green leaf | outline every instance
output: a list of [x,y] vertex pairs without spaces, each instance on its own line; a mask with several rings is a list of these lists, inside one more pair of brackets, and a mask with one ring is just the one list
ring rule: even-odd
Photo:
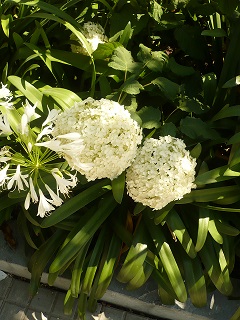
[[149,14],[156,22],[160,22],[161,21],[161,17],[163,13],[163,10],[161,5],[156,2],[158,1],[152,0],[150,2]]
[[168,214],[166,218],[166,221],[171,230],[177,238],[186,252],[192,259],[196,257],[196,252],[194,247],[193,242],[182,220],[178,214],[173,208]]
[[129,94],[135,95],[140,93],[140,90],[143,90],[144,88],[137,80],[133,79],[131,77],[127,79],[120,88],[119,90],[121,90]]
[[190,151],[190,154],[193,158],[198,159],[202,151],[202,147],[200,143],[197,143],[195,147]]
[[240,143],[240,132],[237,133],[230,138],[227,143],[228,145],[232,144],[236,144]]
[[138,59],[145,64],[143,65],[145,66],[149,69],[155,72],[162,72],[162,71],[168,60],[168,56],[165,52],[161,51],[153,51],[149,48],[145,46],[142,44],[139,45],[140,50],[137,55]]
[[233,194],[238,194],[240,190],[239,186],[223,186],[225,187],[209,188],[197,190],[192,190],[191,193],[184,195],[184,197],[180,200],[176,201],[176,204],[181,204],[195,202],[206,202],[220,200],[225,199],[229,197],[232,197]]
[[103,60],[111,56],[115,49],[118,47],[122,46],[121,43],[117,42],[108,42],[106,43],[99,43],[98,47],[97,48],[93,53],[93,57],[95,60],[99,59]]
[[134,62],[133,58],[130,51],[129,51],[123,47],[117,47],[114,51],[114,53],[111,59],[111,61],[108,65],[112,68],[118,70],[124,71],[125,73],[129,72],[133,73],[140,69],[138,68],[142,66],[140,65],[142,64]]
[[58,253],[51,265],[49,271],[54,273],[60,269],[79,252],[84,245],[88,242],[97,230],[114,209],[116,205],[116,201],[110,196],[103,200],[99,208],[80,229],[75,235]]
[[20,90],[25,97],[34,104],[36,104],[38,109],[40,109],[42,112],[43,110],[41,102],[43,99],[43,94],[36,88],[31,84],[25,80],[20,78],[21,77],[13,76],[9,76],[8,79],[18,90]]
[[196,242],[195,249],[197,252],[201,250],[205,243],[207,237],[209,224],[209,210],[205,208],[201,207],[199,207],[199,211],[198,228],[197,238]]
[[203,273],[202,266],[200,259],[197,257],[191,260],[188,256],[184,255],[183,258],[184,273],[186,284],[191,301],[194,306],[199,308],[205,306],[207,302],[207,292],[206,288],[205,277]]
[[237,76],[227,81],[222,87],[223,88],[231,88],[236,86],[240,84],[240,75]]
[[213,129],[205,122],[198,118],[190,117],[186,117],[180,121],[180,129],[182,133],[193,139],[209,139],[213,140],[221,138],[220,137],[217,131]]
[[203,88],[204,97],[204,101],[206,105],[210,106],[212,105],[216,94],[217,86],[217,76],[213,73],[209,73],[202,76]]
[[224,29],[220,28],[213,28],[215,29],[206,30],[202,31],[201,34],[201,35],[205,36],[216,37],[227,37],[226,31]]
[[238,308],[231,318],[229,319],[232,320],[239,320],[240,318],[240,307],[238,307]]
[[41,90],[43,94],[47,96],[51,96],[56,102],[60,104],[60,106],[64,109],[68,108],[74,105],[75,102],[80,102],[82,101],[80,97],[78,95],[71,91],[63,88],[51,88],[47,89]]
[[167,98],[172,101],[174,101],[177,97],[180,91],[180,86],[176,83],[166,78],[162,77],[159,77],[151,81],[151,83],[157,86],[166,97]]
[[172,252],[171,248],[164,235],[159,224],[157,227],[151,220],[143,216],[149,232],[150,233],[155,245],[162,264],[168,276],[170,282],[172,286],[179,301],[184,302],[187,300],[187,294],[185,285],[178,265]]
[[118,177],[113,180],[112,181],[112,190],[114,198],[117,201],[115,202],[121,203],[123,198],[125,187],[125,172],[124,172],[118,176]]
[[131,22],[129,21],[123,31],[123,32],[120,37],[119,42],[125,47],[126,47],[128,43],[132,36],[133,32],[133,28],[131,26]]
[[207,47],[203,37],[201,35],[201,30],[199,26],[192,26],[185,24],[184,25],[178,28],[176,28],[174,34],[180,48],[189,56],[198,60],[204,60],[207,51]]
[[209,232],[214,240],[220,244],[224,243],[223,242],[223,239],[220,233],[219,233],[215,223],[215,220],[211,219],[209,221],[209,226],[208,224],[209,230]]
[[107,181],[103,180],[98,183],[95,184],[64,203],[61,207],[57,208],[50,216],[44,219],[41,225],[42,228],[47,228],[56,224],[65,219],[91,202],[102,195],[107,192],[107,190],[103,188],[107,183]]
[[1,25],[4,33],[9,39],[9,25],[10,23],[13,19],[11,14],[6,15],[2,14],[1,17]]
[[160,127],[160,136],[165,136],[169,135],[173,137],[175,137],[177,132],[177,129],[174,123],[170,122],[168,123],[164,123],[162,127]]
[[190,113],[201,114],[207,111],[208,110],[206,106],[200,101],[196,98],[190,98],[187,96],[181,96],[180,100],[179,98],[179,103],[178,108],[183,111],[189,112]]
[[183,77],[189,76],[195,73],[195,71],[193,67],[186,66],[178,64],[174,58],[175,57],[171,57],[169,60],[168,65],[169,69],[175,74],[178,76]]
[[214,183],[228,180],[232,179],[235,177],[236,177],[240,176],[240,173],[229,169],[228,165],[224,165],[226,166],[218,167],[209,171],[204,172],[198,175],[195,180],[195,183],[200,186],[202,185]]
[[137,113],[137,115],[141,118],[142,122],[141,127],[144,128],[148,129],[159,128],[161,124],[160,125],[161,116],[161,112],[159,109],[149,106],[151,107],[144,107],[140,109]]
[[214,121],[230,117],[239,117],[240,115],[240,105],[233,106],[229,107],[229,105],[227,105],[219,111],[212,119],[212,121]]

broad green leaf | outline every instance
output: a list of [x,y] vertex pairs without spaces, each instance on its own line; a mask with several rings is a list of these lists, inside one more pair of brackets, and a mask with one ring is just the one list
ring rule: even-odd
[[98,47],[97,48],[93,53],[93,57],[95,60],[99,59],[103,60],[111,56],[115,49],[118,47],[122,46],[121,43],[117,42],[108,42],[106,43],[99,43]]
[[151,275],[153,271],[153,266],[149,264],[144,261],[143,265],[142,266],[138,271],[135,276],[131,279],[127,285],[126,289],[129,290],[134,290],[141,287],[148,279]]
[[136,95],[140,93],[140,90],[143,90],[144,88],[137,80],[130,78],[128,78],[123,84],[120,88],[119,90],[121,90],[127,93],[132,95]]
[[162,7],[158,2],[154,0],[150,0],[150,5],[149,12],[148,12],[151,17],[157,22],[160,22],[161,21],[161,17],[163,13],[163,11]]
[[141,69],[141,64],[134,61],[130,51],[129,51],[123,47],[117,47],[114,51],[114,53],[111,59],[111,61],[108,65],[112,68],[118,70],[124,71],[125,73],[129,72],[133,73],[139,70],[140,67]]
[[218,231],[222,234],[222,233],[230,236],[235,236],[239,235],[240,231],[236,228],[232,226],[231,225],[226,223],[223,221],[215,220],[215,224]]
[[189,76],[195,73],[195,71],[193,67],[186,66],[178,64],[174,58],[175,57],[171,57],[169,60],[168,65],[169,69],[175,74],[181,77],[184,77]]
[[103,187],[107,184],[107,180],[103,180],[93,185],[67,201],[60,207],[55,210],[50,216],[44,219],[41,225],[41,227],[46,228],[54,225],[65,219],[88,204],[108,191]]
[[36,88],[31,84],[25,80],[20,78],[21,77],[13,76],[9,76],[8,79],[16,88],[22,92],[22,93],[28,100],[34,104],[36,104],[37,108],[43,111],[43,110],[41,102],[43,98],[43,94]]
[[157,86],[160,90],[169,100],[174,101],[177,97],[179,93],[180,89],[180,86],[176,83],[166,78],[162,77],[159,77],[151,81],[152,84]]
[[1,17],[1,25],[4,33],[9,39],[9,25],[10,23],[13,19],[11,14],[6,15],[2,14]]
[[170,122],[168,123],[164,123],[163,126],[161,126],[159,130],[160,130],[160,136],[165,136],[169,135],[173,137],[175,137],[177,132],[177,128],[174,123]]
[[161,124],[160,125],[161,116],[161,112],[159,109],[151,107],[144,107],[140,109],[137,113],[137,115],[141,118],[142,122],[142,123],[141,127],[144,128],[148,129],[159,128]]
[[124,172],[118,176],[118,177],[113,180],[112,181],[112,190],[114,198],[118,203],[121,203],[123,198],[125,187],[125,172]]
[[82,101],[80,97],[78,95],[71,91],[63,88],[51,88],[47,89],[41,90],[42,93],[47,96],[51,96],[54,100],[60,104],[63,109],[65,109],[74,105],[75,102],[80,102]]
[[240,115],[240,106],[238,105],[229,107],[227,104],[226,106],[219,111],[212,119],[212,121],[214,121],[230,117],[239,117]]
[[138,59],[145,64],[143,65],[145,66],[149,69],[155,72],[162,72],[162,71],[164,67],[167,63],[168,59],[168,57],[166,53],[162,51],[153,51],[149,48],[145,46],[142,44],[139,45],[140,50],[137,55]]
[[236,86],[240,84],[240,75],[237,76],[231,79],[224,84],[222,88],[231,88]]
[[201,35],[205,36],[216,37],[226,37],[227,35],[225,30],[220,28],[213,28],[215,29],[206,30],[202,31],[201,34]]
[[204,60],[207,50],[207,46],[205,42],[203,37],[201,35],[201,30],[199,26],[197,25],[191,26],[187,24],[184,24],[184,25],[178,28],[176,28],[174,34],[179,46],[187,55],[198,60]]
[[195,147],[190,151],[190,155],[196,159],[198,159],[202,151],[202,147],[200,143],[197,143]]
[[178,108],[183,111],[189,112],[190,113],[201,114],[207,111],[208,110],[206,106],[200,101],[196,98],[190,98],[187,96],[181,96],[181,97],[178,102]]
[[230,138],[227,143],[228,145],[232,144],[236,144],[240,143],[240,132],[237,133]]
[[221,138],[220,137],[218,132],[210,127],[207,123],[198,118],[190,117],[185,117],[187,118],[183,118],[180,122],[180,129],[182,133],[193,139],[209,139],[213,140]]

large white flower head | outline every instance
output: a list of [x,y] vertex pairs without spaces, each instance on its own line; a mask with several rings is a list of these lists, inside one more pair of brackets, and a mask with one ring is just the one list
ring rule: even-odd
[[[91,48],[92,52],[96,50],[99,44],[99,43],[103,43],[108,41],[108,39],[105,34],[104,30],[100,24],[94,23],[90,21],[86,23],[84,23],[82,32],[85,37],[87,40]],[[81,44],[79,40],[75,34],[71,34],[70,39],[71,40],[76,41],[80,44],[79,45],[71,44],[71,48],[72,52],[77,53],[87,54],[86,48]]]
[[154,209],[158,210],[164,207],[172,201],[181,199],[184,195],[190,192],[192,188],[197,187],[193,184],[195,177],[195,171],[196,161],[186,149],[185,143],[180,139],[168,136],[157,139],[150,138],[145,140],[143,147],[138,150],[138,153],[132,165],[127,169],[126,178],[127,190],[132,199]]
[[142,138],[142,131],[136,121],[132,119],[129,112],[123,106],[116,102],[105,99],[97,100],[89,98],[79,103],[75,103],[73,107],[60,114],[55,122],[55,126],[52,132],[53,137],[64,144],[65,143],[64,135],[72,133],[78,133],[82,140],[84,148],[81,152],[75,152],[75,147],[72,148],[72,152],[64,153],[64,149],[62,152],[63,157],[67,160],[70,166],[86,176],[88,181],[92,181],[96,179],[105,178],[113,179],[120,175],[126,168],[130,166],[136,155],[137,147],[141,142]]

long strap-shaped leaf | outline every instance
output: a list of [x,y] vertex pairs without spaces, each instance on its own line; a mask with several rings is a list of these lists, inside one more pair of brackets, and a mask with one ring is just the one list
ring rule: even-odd
[[60,269],[61,269],[63,265],[67,263],[74,255],[78,253],[81,249],[91,238],[97,230],[110,214],[114,210],[116,203],[111,194],[103,200],[99,208],[95,213],[95,214],[90,217],[86,224],[84,224],[77,234],[69,241],[57,255],[50,267],[50,272],[55,272]]
[[185,285],[180,271],[169,244],[167,242],[165,237],[161,226],[157,226],[147,217],[145,217],[144,220],[147,226],[148,230],[151,235],[154,242],[160,258],[163,266],[168,276],[170,282],[172,286],[179,301],[184,302],[187,300],[187,294]]
[[63,204],[63,205],[56,209],[50,216],[43,220],[41,227],[46,228],[55,225],[59,222],[65,219],[94,200],[99,197],[103,195],[107,190],[103,188],[107,183],[107,180],[103,180],[98,183],[94,185],[83,191]]

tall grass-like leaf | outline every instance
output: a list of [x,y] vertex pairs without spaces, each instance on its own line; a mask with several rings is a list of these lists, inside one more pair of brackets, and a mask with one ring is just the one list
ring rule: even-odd
[[193,242],[182,220],[176,211],[172,209],[168,214],[166,220],[171,230],[175,235],[181,244],[183,248],[186,252],[191,258],[195,258],[196,256],[196,252],[194,247]]
[[205,208],[200,207],[199,210],[198,229],[197,238],[196,242],[195,249],[197,252],[201,250],[205,243],[207,237],[209,224],[209,210]]
[[59,251],[56,257],[50,267],[50,272],[55,272],[62,268],[62,266],[68,262],[74,255],[78,253],[81,249],[91,238],[97,230],[114,209],[116,205],[115,200],[110,196],[105,198],[98,210],[93,214],[74,237]]
[[107,180],[103,180],[98,183],[88,188],[69,200],[65,202],[62,206],[58,208],[48,217],[44,219],[41,225],[44,228],[46,228],[54,225],[65,219],[91,202],[102,195],[107,192],[107,190],[103,188],[107,183]]
[[125,187],[125,172],[123,172],[123,173],[113,180],[112,181],[112,189],[113,195],[115,199],[118,203],[121,203],[123,198]]
[[207,301],[207,294],[205,278],[203,273],[202,266],[200,259],[197,257],[193,258],[195,259],[191,259],[185,254],[184,253],[183,258],[184,274],[187,288],[190,296],[191,301],[195,307],[202,307],[206,305]]
[[172,252],[171,248],[164,235],[161,229],[161,227],[154,224],[147,218],[145,218],[144,221],[146,223],[148,230],[151,235],[157,250],[163,266],[168,276],[170,282],[172,286],[179,301],[184,302],[187,300],[187,294],[185,285],[180,271],[178,265]]

